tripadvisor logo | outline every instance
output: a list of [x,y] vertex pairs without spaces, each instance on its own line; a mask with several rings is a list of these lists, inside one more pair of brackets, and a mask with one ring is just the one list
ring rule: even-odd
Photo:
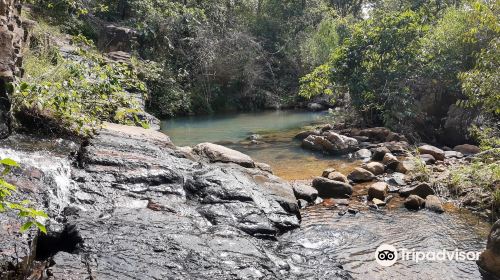
[[396,262],[398,258],[398,254],[396,249],[394,246],[386,244],[382,244],[382,245],[378,247],[375,253],[375,258],[378,264],[382,266],[388,267],[394,265]]
[[375,259],[378,264],[382,266],[387,267],[394,265],[398,260],[405,261],[412,261],[416,263],[424,261],[440,262],[447,261],[478,261],[481,252],[463,251],[456,249],[452,251],[444,249],[433,251],[425,251],[427,252],[404,249],[397,250],[393,245],[383,244],[378,247],[375,253]]

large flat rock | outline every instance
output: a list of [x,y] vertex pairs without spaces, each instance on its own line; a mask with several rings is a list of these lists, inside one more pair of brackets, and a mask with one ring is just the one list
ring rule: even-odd
[[[42,272],[53,276],[49,279],[255,279],[303,279],[304,275],[315,278],[316,269],[297,263],[288,255],[282,253],[281,234],[299,227],[299,212],[296,198],[290,184],[266,171],[256,168],[244,167],[237,163],[200,160],[173,146],[168,137],[160,133],[142,129],[107,124],[94,139],[90,140],[81,147],[66,177],[67,181],[64,185],[63,200],[51,195],[43,196],[43,205],[49,205],[51,220],[48,226],[50,234],[39,238],[36,251],[39,261],[50,263]],[[52,193],[60,193],[62,178],[46,182],[45,189]],[[332,263],[332,270],[338,273],[336,279],[350,279],[348,275]],[[0,260],[8,260],[9,255],[0,251]],[[28,236],[21,236],[16,240],[22,243]]]

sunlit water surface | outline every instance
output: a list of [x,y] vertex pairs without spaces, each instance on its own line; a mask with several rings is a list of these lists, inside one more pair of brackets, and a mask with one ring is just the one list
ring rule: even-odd
[[[250,155],[254,160],[270,164],[277,175],[286,179],[300,179],[311,178],[321,174],[321,171],[329,167],[335,167],[342,172],[348,172],[352,167],[352,162],[346,157],[329,157],[300,148],[300,142],[292,138],[305,126],[324,122],[327,112],[277,111],[266,111],[257,113],[247,113],[213,116],[201,116],[177,118],[162,122],[162,131],[169,135],[176,146],[193,146],[199,143],[206,142],[218,143]],[[253,134],[258,134],[262,137],[259,144],[252,144],[247,138]]]
[[[480,251],[484,249],[489,226],[473,216],[466,213],[449,212],[442,214],[436,214],[423,210],[419,212],[410,212],[401,207],[391,210],[365,210],[355,215],[347,213],[343,216],[338,215],[339,209],[318,205],[302,211],[302,225],[300,229],[284,235],[282,239],[288,241],[282,250],[292,256],[292,268],[299,270],[302,266],[314,267],[326,273],[337,261],[357,279],[481,279],[476,263],[464,261],[428,262],[399,262],[391,267],[380,267],[374,260],[374,252],[379,245],[386,243],[397,247],[424,251],[449,250]],[[170,136],[177,146],[192,145],[203,142],[218,143],[240,151],[249,155],[256,160],[270,164],[277,175],[287,179],[308,179],[321,174],[322,170],[328,167],[334,167],[345,173],[358,164],[347,156],[341,157],[326,156],[301,149],[300,142],[292,139],[304,126],[322,123],[325,113],[283,111],[266,112],[205,117],[193,117],[172,119],[162,122],[162,130]],[[252,134],[261,134],[263,144],[252,144],[246,138]]]

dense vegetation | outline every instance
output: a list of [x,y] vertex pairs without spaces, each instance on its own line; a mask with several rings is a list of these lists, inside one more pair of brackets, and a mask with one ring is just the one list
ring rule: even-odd
[[[329,52],[337,46],[343,35],[344,25],[360,16],[362,1],[345,1],[323,0],[301,1],[261,0],[238,1],[212,0],[208,1],[138,0],[103,1],[35,0],[32,6],[38,16],[60,27],[63,32],[75,35],[82,34],[98,43],[101,38],[99,28],[110,22],[133,28],[137,33],[137,41],[132,51],[138,59],[142,76],[149,89],[149,109],[160,117],[189,113],[206,113],[229,110],[250,110],[294,104],[298,98],[299,78],[311,70],[329,56]],[[341,15],[343,20],[336,21]]]
[[[446,120],[451,117],[448,108],[455,103],[465,109],[458,114],[468,115],[464,129],[481,119],[480,125],[487,125],[497,130],[497,123],[500,111],[500,92],[498,88],[500,77],[499,65],[498,40],[500,33],[500,5],[498,1],[383,1],[376,5],[369,19],[358,21],[348,26],[345,38],[323,63],[301,79],[300,95],[308,97],[323,94],[332,94],[336,99],[348,98],[353,108],[365,125],[383,125],[413,136],[417,139],[423,136],[441,136],[440,140],[448,141],[449,135],[444,134]],[[466,135],[467,131],[462,129],[461,134]]]
[[[134,29],[137,38],[131,48],[138,77],[144,82],[148,93],[148,109],[160,118],[182,114],[199,114],[233,110],[248,110],[295,105],[300,99],[331,94],[335,103],[349,105],[363,125],[383,125],[413,136],[414,140],[440,140],[468,134],[468,127],[474,125],[491,127],[497,132],[496,120],[500,112],[498,57],[499,18],[500,10],[498,1],[448,0],[380,0],[368,1],[310,0],[306,1],[258,0],[236,1],[214,0],[206,1],[184,0],[120,0],[92,1],[70,0],[33,0],[31,7],[35,18],[57,26],[63,32],[88,38],[98,45],[103,45],[102,27],[109,23]],[[445,122],[462,114],[459,124]],[[105,108],[103,119],[112,117]],[[456,132],[449,134],[450,127]]]
[[13,104],[13,109],[18,121],[30,129],[75,134],[83,136],[92,134],[102,121],[110,121],[128,124],[144,125],[139,116],[141,109],[137,101],[131,98],[131,94],[145,95],[145,84],[139,80],[133,68],[125,64],[117,63],[111,64],[106,62],[103,56],[97,51],[89,40],[82,36],[73,36],[69,42],[75,47],[75,54],[62,54],[58,47],[53,45],[55,41],[64,41],[64,35],[56,28],[52,27],[40,22],[33,31],[30,49],[26,50],[24,64],[25,74],[21,83],[17,84],[12,98]]

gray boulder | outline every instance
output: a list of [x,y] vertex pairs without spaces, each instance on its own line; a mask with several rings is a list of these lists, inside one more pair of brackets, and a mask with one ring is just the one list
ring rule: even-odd
[[431,186],[427,183],[421,183],[415,186],[406,187],[402,189],[399,190],[399,194],[404,197],[407,197],[411,195],[417,195],[420,197],[425,198],[430,195],[434,195],[435,193]]
[[375,179],[375,175],[369,171],[363,168],[357,167],[347,176],[348,178],[349,179],[355,182],[366,182],[371,181]]
[[343,182],[335,181],[322,177],[316,177],[313,181],[312,186],[318,190],[318,195],[322,198],[343,198],[351,196],[353,191],[352,187],[348,184]]
[[423,145],[419,147],[418,146],[418,150],[421,155],[427,154],[431,155],[437,160],[441,160],[441,161],[445,159],[445,155],[444,151],[436,147],[429,145]]
[[369,162],[371,163],[367,163],[363,168],[369,171],[375,175],[380,175],[384,173],[385,169],[383,164],[378,162]]
[[296,183],[298,184],[293,184],[293,189],[295,196],[297,199],[301,199],[311,203],[315,203],[314,202],[318,196],[318,190],[314,188],[305,184],[300,184]]
[[437,196],[433,195],[428,195],[425,200],[425,208],[431,211],[433,211],[439,213],[443,213],[444,211],[444,209],[440,200]]
[[235,150],[230,149],[220,145],[209,143],[202,143],[197,145],[193,148],[193,152],[199,155],[208,158],[212,162],[235,163],[244,167],[248,167],[252,168],[255,167],[255,163],[249,156]]
[[500,220],[498,220],[493,226],[489,235],[487,243],[486,250],[481,254],[479,259],[477,263],[478,263],[479,267],[489,274],[484,276],[492,278],[496,277],[500,280]]
[[412,210],[418,210],[422,208],[425,204],[425,200],[422,198],[416,195],[411,195],[404,201],[404,205],[407,209]]
[[388,185],[386,183],[382,182],[378,182],[373,184],[368,187],[368,199],[370,200],[374,198],[384,201],[388,193],[389,189]]

